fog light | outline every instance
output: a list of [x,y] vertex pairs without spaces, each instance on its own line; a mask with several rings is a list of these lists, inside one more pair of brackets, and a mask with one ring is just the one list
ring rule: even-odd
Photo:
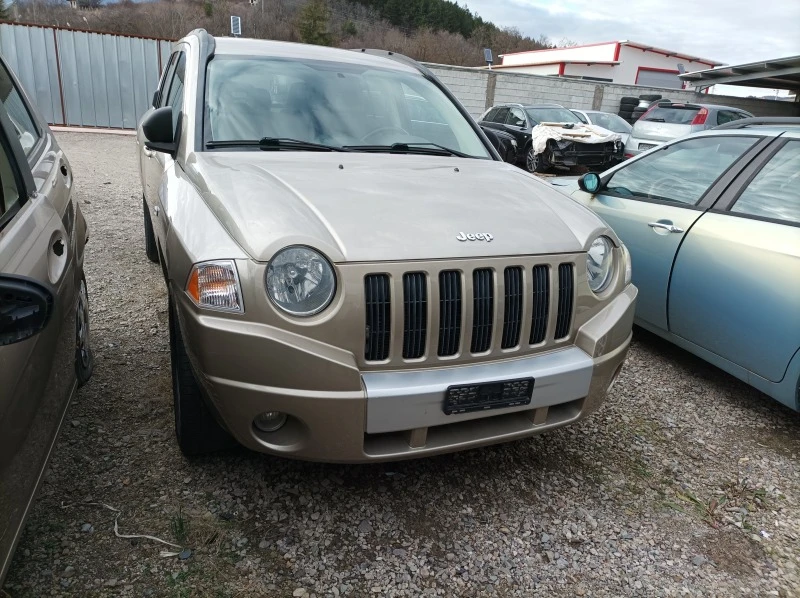
[[259,414],[254,420],[254,424],[260,431],[267,432],[274,432],[281,428],[287,422],[287,414],[277,411],[271,411]]

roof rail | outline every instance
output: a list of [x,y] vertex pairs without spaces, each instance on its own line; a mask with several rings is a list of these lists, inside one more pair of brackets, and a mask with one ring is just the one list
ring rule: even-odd
[[724,129],[742,129],[751,126],[800,126],[800,117],[755,117],[751,118],[746,118],[733,121],[714,127],[715,130]]
[[390,59],[410,66],[429,76],[433,76],[433,73],[423,65],[417,61],[407,56],[392,51],[366,48],[351,48],[350,51],[363,53]]

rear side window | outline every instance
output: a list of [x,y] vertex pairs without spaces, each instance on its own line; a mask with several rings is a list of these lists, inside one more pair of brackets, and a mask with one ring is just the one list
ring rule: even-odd
[[510,109],[503,107],[505,108],[499,108],[497,112],[491,120],[493,122],[501,123],[505,123],[509,110]]
[[0,66],[0,100],[6,110],[26,156],[31,154],[41,136],[25,103],[20,92],[14,84],[8,72],[4,67]]
[[690,125],[700,109],[699,107],[673,106],[668,107],[657,107],[645,115],[641,120],[646,121],[658,122],[670,124]]
[[717,124],[719,125],[738,120],[743,116],[742,114],[734,111],[728,110],[720,110],[717,114]]
[[729,136],[709,137],[688,139],[674,144],[631,163],[617,171],[607,185],[607,190],[613,194],[634,199],[641,199],[691,205],[696,205],[708,189],[741,155],[755,143],[756,139],[752,137]]
[[731,208],[731,212],[796,224],[800,224],[800,141],[790,141],[774,155],[744,190],[736,202]]
[[492,108],[484,117],[482,120],[486,122],[492,122],[495,116],[499,109],[497,108]]

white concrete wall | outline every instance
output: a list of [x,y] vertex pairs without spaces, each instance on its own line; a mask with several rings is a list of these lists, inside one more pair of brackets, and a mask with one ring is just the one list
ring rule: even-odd
[[613,61],[616,48],[616,42],[579,47],[554,49],[503,55],[502,60],[502,66],[538,63],[546,63],[566,61],[588,61],[592,62],[601,61]]
[[588,66],[585,64],[566,64],[565,67],[564,74],[570,76],[579,76],[604,78],[613,80],[616,74],[616,70],[620,66],[606,65],[592,65]]
[[511,73],[520,73],[538,75],[559,75],[560,63],[555,64],[538,65],[526,66],[516,66],[508,68],[501,68],[493,69],[498,72]]
[[[473,116],[478,117],[488,106],[505,102],[551,102],[578,109],[591,109],[595,108],[614,113],[618,113],[620,100],[624,96],[637,97],[642,94],[661,94],[664,98],[676,101],[693,102],[739,107],[758,116],[800,116],[800,103],[702,94],[691,91],[651,88],[639,86],[602,83],[565,78],[532,75],[474,68],[429,64],[429,68],[445,83]],[[490,82],[490,77],[494,79],[494,91]]]

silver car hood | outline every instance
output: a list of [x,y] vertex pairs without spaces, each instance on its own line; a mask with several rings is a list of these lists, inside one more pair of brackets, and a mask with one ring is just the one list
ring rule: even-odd
[[[231,237],[255,260],[268,261],[281,247],[297,244],[308,245],[323,251],[334,262],[387,261],[581,252],[597,233],[609,230],[595,214],[564,196],[544,182],[508,164],[495,161],[432,156],[355,153],[225,151],[194,153],[187,160],[187,174]],[[458,240],[459,235],[484,235],[484,240]]]

